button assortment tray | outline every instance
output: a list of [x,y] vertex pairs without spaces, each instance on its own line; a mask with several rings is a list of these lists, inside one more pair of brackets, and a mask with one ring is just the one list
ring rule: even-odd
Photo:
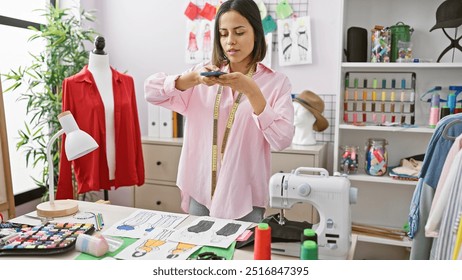
[[[23,255],[43,255],[63,253],[74,249],[77,235],[80,234],[92,234],[95,228],[93,224],[75,223],[47,223],[42,225],[33,226],[22,224],[9,224],[13,227],[9,227],[10,232],[7,234],[3,233],[3,237],[1,237],[0,250],[0,256]],[[8,227],[4,226],[2,228],[4,233]]]

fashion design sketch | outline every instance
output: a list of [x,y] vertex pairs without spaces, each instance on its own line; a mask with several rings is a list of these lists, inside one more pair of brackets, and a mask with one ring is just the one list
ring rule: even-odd
[[283,66],[301,64],[312,64],[312,48],[311,44],[310,21],[309,15],[304,17],[292,18],[277,21],[278,27],[278,39],[279,49],[278,47],[279,64]]
[[140,239],[126,248],[114,257],[114,258],[132,260],[163,260],[172,259],[185,260],[201,247],[197,245],[179,242],[174,242],[168,241],[168,237],[175,231],[172,229],[156,228],[147,236]]
[[212,34],[210,26],[210,22],[204,20],[201,25],[202,35],[202,45],[203,61],[207,61],[211,59],[212,49]]
[[187,30],[187,36],[186,57],[186,62],[189,63],[197,63],[199,60],[197,54],[199,50],[198,44],[197,35],[199,28],[199,21],[195,20],[193,21],[189,21],[188,19]]
[[212,53],[213,37],[213,32],[214,20],[210,21],[205,19],[199,19],[191,21],[187,19],[187,24],[185,56],[185,62],[188,64],[196,64],[200,62],[206,62],[210,61]]
[[176,230],[168,239],[170,241],[174,241],[187,243],[206,246],[211,246],[223,248],[228,248],[234,240],[248,228],[252,223],[232,220],[221,219],[210,217],[199,217],[189,225]]
[[113,236],[117,236],[135,238],[140,238],[147,235],[155,229],[158,228],[167,228],[172,229],[174,228],[185,219],[189,215],[183,214],[172,213],[155,211],[143,210],[138,210],[131,215],[127,218],[115,223],[112,227],[105,231],[105,234]]

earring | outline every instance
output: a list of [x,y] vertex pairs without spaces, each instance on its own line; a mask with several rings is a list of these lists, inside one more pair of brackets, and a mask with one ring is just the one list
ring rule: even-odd
[[223,60],[223,64],[226,65],[229,63],[229,60],[227,56],[225,55],[223,55],[222,60]]

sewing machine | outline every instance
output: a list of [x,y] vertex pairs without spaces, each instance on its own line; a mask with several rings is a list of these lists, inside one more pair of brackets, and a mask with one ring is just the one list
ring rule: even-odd
[[[270,207],[281,209],[278,224],[283,228],[287,220],[284,216],[284,210],[289,209],[296,203],[309,203],[317,209],[320,217],[320,222],[312,227],[316,230],[318,241],[318,255],[319,259],[346,259],[348,254],[351,241],[351,225],[350,204],[356,203],[357,193],[357,188],[350,188],[350,182],[346,177],[338,176],[329,176],[328,171],[322,168],[314,168],[300,167],[291,173],[276,173],[271,177],[269,186],[270,190]],[[300,242],[280,242],[276,243],[272,243],[272,252],[278,254],[300,256]],[[319,175],[299,174],[302,172],[320,173]]]

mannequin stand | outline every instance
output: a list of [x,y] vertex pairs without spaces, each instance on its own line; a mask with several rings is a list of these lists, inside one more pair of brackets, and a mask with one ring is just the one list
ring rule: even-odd
[[452,49],[457,49],[461,51],[462,51],[462,47],[459,43],[459,42],[462,38],[462,36],[461,36],[457,38],[457,27],[454,39],[451,37],[449,35],[443,27],[442,29],[443,31],[446,36],[448,37],[451,42],[449,46],[443,50],[443,51],[440,55],[437,60],[437,62],[440,62],[441,58],[449,51]]

